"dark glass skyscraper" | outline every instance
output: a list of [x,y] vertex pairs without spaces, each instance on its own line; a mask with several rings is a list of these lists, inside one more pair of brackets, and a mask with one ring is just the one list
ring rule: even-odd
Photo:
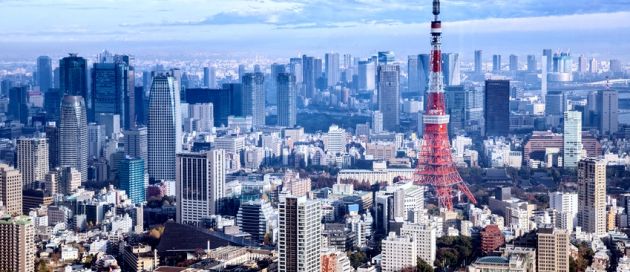
[[87,61],[84,58],[80,57],[75,54],[71,54],[67,57],[63,58],[59,61],[60,77],[59,84],[60,84],[59,88],[63,95],[82,96],[86,102],[87,108],[90,109],[91,105],[89,104],[91,101],[88,90]]
[[96,116],[103,113],[120,115],[122,121],[122,125],[127,129],[135,125],[135,110],[135,106],[132,102],[136,96],[130,95],[134,89],[134,75],[133,70],[125,61],[116,61],[111,63],[94,63],[92,71],[92,107],[89,120],[94,120]]
[[53,74],[51,61],[50,57],[46,56],[40,56],[37,60],[37,84],[40,88],[40,91],[44,93],[48,92],[49,89],[53,87],[53,77],[52,79]]
[[509,80],[485,80],[485,87],[484,111],[485,115],[485,136],[507,136],[509,133],[509,129],[510,121],[509,123],[510,113],[509,106],[510,84]]
[[296,97],[297,93],[295,81],[295,76],[289,73],[280,73],[277,77],[277,86],[278,90],[277,92],[278,96],[277,97],[278,125],[286,127],[292,127],[296,125],[297,112],[296,101]]
[[314,59],[315,58],[304,55],[302,59],[303,65],[303,80],[304,88],[303,86],[304,93],[300,95],[307,97],[312,97],[315,92],[315,85],[316,79],[320,76],[315,74]]
[[23,124],[27,124],[29,116],[28,104],[27,100],[28,96],[27,88],[24,86],[14,87],[10,88],[9,93],[9,107],[8,115],[14,119],[12,120],[16,120]]

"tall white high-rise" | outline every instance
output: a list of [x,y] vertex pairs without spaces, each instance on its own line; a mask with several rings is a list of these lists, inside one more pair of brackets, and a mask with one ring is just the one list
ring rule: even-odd
[[578,224],[584,232],[591,233],[598,235],[604,235],[606,231],[606,161],[592,158],[587,158],[578,163],[578,214]]
[[374,111],[372,114],[372,133],[378,134],[379,133],[383,132],[383,116],[382,112],[378,111]]
[[325,135],[324,140],[325,150],[333,154],[344,154],[346,145],[346,131],[342,128],[340,128],[336,125],[331,125],[327,134]]
[[321,203],[316,200],[310,200],[305,197],[296,197],[282,194],[278,205],[279,215],[278,255],[279,254],[278,268],[280,272],[294,271],[305,272],[320,272],[321,224]]
[[204,85],[206,88],[216,88],[216,71],[215,67],[204,67],[203,71],[203,75]]
[[88,159],[97,159],[101,157],[103,144],[105,141],[105,126],[98,124],[94,123],[90,123],[88,126]]
[[22,184],[24,189],[35,189],[37,186],[37,181],[44,181],[46,173],[49,171],[49,152],[47,140],[46,138],[21,138],[17,140],[17,168],[22,174]]
[[581,112],[575,111],[564,111],[563,138],[563,164],[564,168],[573,168],[577,167],[579,160],[580,162],[582,151],[582,127]]
[[404,268],[415,266],[418,255],[416,242],[409,236],[398,237],[394,232],[390,232],[387,238],[382,240],[381,263],[381,272],[393,272],[400,271]]
[[154,76],[150,93],[149,108],[148,133],[148,169],[149,177],[158,180],[175,180],[176,154],[182,151],[182,132],[180,106],[180,91],[179,82],[171,75],[163,75]]
[[368,60],[364,61],[359,61],[358,68],[358,81],[359,79],[358,86],[359,90],[364,91],[374,91],[376,88],[376,62],[373,60]]
[[558,192],[549,193],[549,207],[555,211],[556,215],[556,227],[572,231],[577,224],[578,206],[578,193]]
[[326,53],[325,56],[325,72],[327,79],[327,85],[328,87],[335,86],[339,81],[339,74],[340,76],[339,70],[340,66],[339,59],[339,54],[337,53]]
[[436,258],[436,234],[436,230],[435,226],[427,222],[423,222],[419,223],[404,223],[400,231],[401,236],[407,236],[412,238],[416,245],[417,256],[423,260],[428,264],[433,264]]
[[177,155],[177,164],[176,195],[178,200],[177,211],[177,222],[185,224],[198,225],[201,220],[217,213],[220,208],[220,201],[224,197],[225,191],[226,159],[225,150],[215,149],[204,153],[183,153]]
[[77,169],[81,174],[81,182],[87,181],[88,145],[88,138],[87,119],[85,103],[83,97],[79,96],[71,96],[67,95],[62,100],[60,113],[61,117],[59,129],[59,158],[61,167],[71,167]]

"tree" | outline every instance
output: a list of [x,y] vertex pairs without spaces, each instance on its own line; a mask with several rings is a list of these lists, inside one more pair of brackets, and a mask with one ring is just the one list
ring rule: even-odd
[[270,233],[266,232],[264,235],[263,240],[263,244],[266,245],[272,245],[272,238]]
[[355,268],[355,269],[360,266],[367,262],[367,257],[365,253],[360,251],[355,251],[357,252],[348,253],[348,257],[353,268]]
[[40,259],[37,266],[37,271],[40,272],[47,272],[52,271],[48,266],[47,262],[45,260],[41,259]]
[[432,266],[427,263],[421,258],[418,257],[417,260],[416,270],[419,272],[433,272],[434,270]]

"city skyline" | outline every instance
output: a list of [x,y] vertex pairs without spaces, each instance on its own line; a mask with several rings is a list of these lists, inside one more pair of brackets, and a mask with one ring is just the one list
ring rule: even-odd
[[[5,39],[0,43],[1,57],[14,58],[45,53],[53,55],[68,52],[95,53],[105,48],[142,57],[223,56],[246,57],[265,55],[272,57],[285,57],[296,56],[302,53],[317,54],[332,51],[366,55],[385,49],[396,51],[400,56],[429,52],[430,46],[424,35],[428,30],[430,1],[409,1],[405,0],[383,1],[376,0],[338,1],[321,0],[315,1],[294,0],[290,1],[232,1],[228,2],[189,0],[173,5],[158,1],[106,1],[97,5],[68,0],[53,3],[41,0],[16,1],[4,0],[0,12],[0,33]],[[590,1],[559,1],[551,2],[487,0],[483,1],[449,1],[442,4],[450,12],[444,16],[445,42],[444,52],[465,53],[463,59],[472,59],[472,51],[481,48],[489,52],[504,54],[538,54],[542,48],[567,49],[588,55],[629,59],[630,37],[618,34],[630,29],[630,2],[625,0],[606,1],[595,4]],[[48,14],[55,14],[55,20],[51,22]],[[291,38],[287,43],[276,43],[287,38]],[[616,43],[614,48],[605,45]]]

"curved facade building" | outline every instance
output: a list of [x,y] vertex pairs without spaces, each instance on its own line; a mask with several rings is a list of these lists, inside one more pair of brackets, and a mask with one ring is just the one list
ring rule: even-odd
[[60,114],[59,141],[60,165],[63,167],[69,167],[77,169],[81,174],[81,181],[84,182],[87,180],[88,146],[88,135],[86,109],[85,103],[83,97],[66,95],[62,100]]
[[175,180],[176,176],[175,166],[176,164],[176,154],[181,152],[181,142],[182,136],[181,118],[179,110],[180,100],[179,96],[180,92],[177,80],[173,77],[166,75],[157,75],[153,80],[150,93],[148,131],[148,172],[150,178],[158,180]]

